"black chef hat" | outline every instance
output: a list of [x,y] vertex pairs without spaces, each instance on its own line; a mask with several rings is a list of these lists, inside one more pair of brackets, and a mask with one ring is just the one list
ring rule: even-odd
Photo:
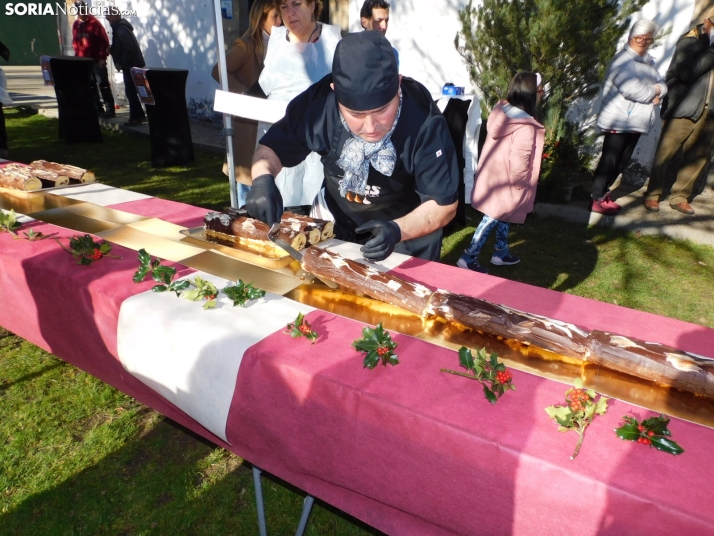
[[337,45],[334,56],[332,74],[337,101],[350,110],[361,111],[376,109],[385,105],[396,96],[399,86],[399,79],[396,55],[388,40],[377,30],[346,34]]

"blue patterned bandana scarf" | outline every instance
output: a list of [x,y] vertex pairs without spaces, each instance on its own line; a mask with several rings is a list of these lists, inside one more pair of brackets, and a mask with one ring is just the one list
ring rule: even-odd
[[346,174],[339,184],[341,196],[346,198],[348,191],[365,198],[368,190],[367,181],[370,163],[378,171],[384,175],[391,176],[397,159],[396,150],[391,139],[399,119],[402,105],[402,94],[400,90],[399,95],[399,106],[394,123],[386,136],[377,142],[371,143],[364,140],[350,131],[341,113],[340,119],[344,127],[352,136],[345,144],[337,164]]

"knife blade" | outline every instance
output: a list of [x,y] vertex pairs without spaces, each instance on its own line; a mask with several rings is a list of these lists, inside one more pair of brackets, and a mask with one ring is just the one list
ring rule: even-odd
[[[280,229],[280,223],[277,222],[272,225],[268,234],[269,240],[279,247],[284,250],[293,258],[302,264],[303,255],[282,239],[278,238],[277,235]],[[334,289],[338,287],[334,282],[322,278],[315,274],[305,271],[307,273],[314,276],[327,286]]]

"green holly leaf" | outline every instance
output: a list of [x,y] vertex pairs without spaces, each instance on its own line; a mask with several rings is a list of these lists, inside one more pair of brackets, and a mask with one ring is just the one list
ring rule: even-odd
[[486,384],[482,384],[485,397],[490,404],[495,405],[497,401],[498,397],[496,395]]
[[668,425],[670,420],[666,415],[660,414],[659,416],[650,418],[643,421],[642,424],[645,428],[654,432],[655,434],[665,436],[670,436],[671,434],[668,429]]
[[474,367],[474,361],[473,356],[470,349],[466,347],[461,347],[458,352],[459,358],[459,362],[461,366],[468,370],[472,370]]
[[398,356],[395,354],[389,354],[389,356],[384,364],[385,364],[386,367],[387,362],[391,365],[395,366],[399,364]]
[[10,234],[15,234],[14,229],[20,225],[17,223],[15,211],[11,209],[11,210],[7,212],[0,210],[0,232],[6,231],[12,233]]
[[196,289],[192,289],[184,292],[183,297],[188,300],[195,301],[197,301],[201,299],[201,290],[197,288]]
[[582,389],[583,387],[583,383],[581,378],[576,378],[573,383],[573,385],[575,388]]
[[[489,362],[491,370],[495,370],[498,366],[499,364],[497,358],[497,354],[494,352],[492,352],[489,359]],[[505,371],[505,366],[503,368]]]
[[684,453],[684,449],[680,447],[677,443],[667,437],[655,435],[650,437],[649,438],[653,447],[658,450],[669,453],[674,455],[678,455]]
[[233,301],[233,307],[238,306],[245,307],[248,301],[256,300],[265,296],[266,292],[262,289],[257,288],[250,284],[246,284],[240,279],[236,285],[226,287],[221,291],[225,294]]
[[378,364],[380,360],[380,356],[375,351],[368,352],[363,361],[363,366],[371,370],[375,368]]
[[190,287],[190,281],[185,279],[181,279],[183,280],[174,281],[170,283],[166,289],[172,291],[176,293],[177,297],[181,295],[184,290]]
[[99,251],[104,255],[106,255],[111,251],[112,247],[110,243],[105,241],[99,246]]
[[153,268],[152,273],[152,277],[154,281],[168,285],[172,280],[176,273],[176,271],[174,267],[160,265]]
[[622,426],[615,429],[616,435],[620,438],[626,440],[632,441],[636,441],[641,435],[641,434],[636,424],[627,423]]
[[146,266],[141,266],[134,274],[133,279],[132,277],[133,282],[137,283],[141,283],[149,272],[150,271],[150,267]]
[[216,307],[216,300],[208,300],[204,303],[203,308],[204,310],[213,309]]
[[[594,408],[594,414],[601,415],[605,414],[607,410],[607,405],[609,398],[601,396],[593,406]],[[592,398],[594,399],[594,395]]]
[[545,408],[545,410],[549,417],[555,420],[560,422],[564,422],[569,421],[572,415],[572,411],[566,406],[558,406],[552,405]]
[[168,286],[164,285],[154,285],[151,290],[158,293],[167,291],[168,290]]

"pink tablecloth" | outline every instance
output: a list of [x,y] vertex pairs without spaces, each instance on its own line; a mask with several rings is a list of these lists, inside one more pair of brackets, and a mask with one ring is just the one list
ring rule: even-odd
[[[563,399],[564,385],[513,371],[517,391],[508,393],[495,407],[485,401],[477,383],[437,372],[440,367],[456,368],[456,353],[398,334],[400,365],[394,368],[361,369],[361,356],[349,346],[363,328],[360,323],[317,311],[309,319],[324,334],[315,346],[277,332],[248,350],[242,361],[228,423],[230,450],[299,487],[390,534],[570,534],[661,534],[714,532],[714,512],[707,507],[707,485],[714,481],[714,470],[707,460],[707,441],[714,440],[713,430],[673,419],[670,429],[687,452],[678,458],[616,439],[612,430],[626,412],[645,418],[652,413],[615,401],[607,414],[591,425],[579,458],[569,461],[578,436],[558,433],[542,408]],[[116,325],[119,306],[124,298],[149,288],[150,284],[134,285],[130,278],[137,266],[135,252],[115,247],[122,260],[104,260],[88,269],[77,265],[53,242],[14,241],[6,234],[0,236],[0,288],[4,302],[19,305],[0,308],[1,325],[69,361],[221,445],[226,445],[128,374],[116,360]],[[394,270],[403,277],[576,323],[584,327],[610,330],[707,354],[714,345],[714,331],[678,321],[414,259]],[[115,208],[188,226],[198,225],[205,210],[156,199],[121,204]],[[55,227],[36,223],[35,230],[56,231]]]

